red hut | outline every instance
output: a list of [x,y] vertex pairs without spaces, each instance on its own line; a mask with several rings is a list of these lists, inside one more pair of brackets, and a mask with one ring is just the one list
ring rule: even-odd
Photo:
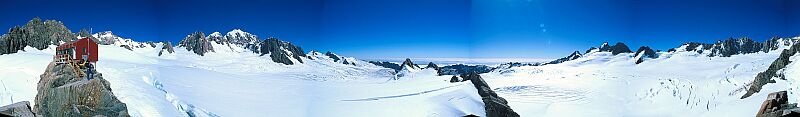
[[67,61],[68,60],[74,60],[79,62],[77,63],[83,63],[84,61],[85,60],[92,63],[98,61],[98,44],[89,38],[83,38],[75,41],[62,44],[56,48],[56,53],[55,57],[57,58],[57,61],[62,63]]

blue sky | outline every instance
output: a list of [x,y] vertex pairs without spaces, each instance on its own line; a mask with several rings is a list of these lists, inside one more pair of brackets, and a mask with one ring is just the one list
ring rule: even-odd
[[202,31],[209,33],[216,31],[225,32],[238,28],[256,34],[262,39],[272,36],[300,45],[306,50],[333,51],[342,55],[362,58],[443,57],[460,57],[483,58],[502,57],[525,58],[560,58],[575,50],[582,51],[592,46],[597,46],[603,42],[625,42],[632,50],[644,45],[664,50],[689,41],[710,43],[730,37],[750,37],[760,41],[775,36],[800,36],[800,2],[793,0],[258,0],[234,0],[218,1],[196,0],[116,0],[112,1],[90,0],[65,1],[61,0],[0,0],[0,27],[8,28],[23,24],[34,17],[61,20],[74,31],[91,27],[95,32],[109,30],[119,35],[141,41],[158,41],[165,40],[177,42],[191,32]]

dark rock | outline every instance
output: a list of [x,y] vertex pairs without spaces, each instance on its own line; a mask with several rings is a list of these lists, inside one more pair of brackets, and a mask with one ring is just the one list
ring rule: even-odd
[[610,52],[612,48],[611,47],[608,43],[609,42],[605,42],[597,49],[601,52]]
[[421,69],[418,65],[414,64],[409,58],[406,58],[404,62],[401,64],[400,68],[403,69],[407,67],[411,68],[412,69]]
[[333,53],[329,51],[324,54],[335,61],[333,62],[338,62],[340,59],[340,57],[335,54],[333,54]]
[[[762,42],[756,42],[751,39],[747,38],[737,38],[739,39],[730,38],[726,40],[720,40],[713,44],[700,43],[696,42],[691,42],[683,44],[682,46],[686,46],[683,51],[687,51],[701,53],[707,52],[709,57],[729,57],[733,55],[742,54],[747,54],[759,52],[768,52],[773,50],[777,50],[780,46],[789,46],[794,42],[796,42],[796,40],[775,37]],[[670,52],[674,52],[677,50],[673,48],[668,51]]]
[[488,117],[520,117],[517,113],[512,110],[507,101],[503,98],[498,96],[481,77],[478,73],[474,72],[467,74],[462,74],[461,77],[467,80],[470,80],[474,86],[478,90],[478,94],[481,96],[484,103],[486,115]]
[[119,46],[128,50],[132,50],[132,48],[128,45],[121,45]]
[[438,65],[434,64],[433,62],[429,62],[429,64],[424,68],[426,69],[430,68],[434,69],[438,71],[440,68],[439,69]]
[[453,75],[449,81],[449,82],[454,83],[455,82],[459,82],[459,78],[455,75]]
[[278,63],[282,63],[286,65],[291,65],[295,64],[290,60],[290,57],[295,59],[296,60],[301,63],[303,63],[302,58],[300,57],[305,57],[306,55],[303,50],[299,47],[292,44],[288,42],[282,41],[271,37],[261,42],[260,47],[261,56],[268,54],[269,54],[273,61]]
[[458,65],[453,65],[441,67],[439,71],[438,72],[439,75],[458,75],[465,74],[473,72],[480,73],[486,73],[491,72],[494,68],[484,65],[473,65],[475,66],[460,64],[456,64]]
[[762,46],[763,44],[756,42],[748,38],[732,39],[733,38],[723,41],[719,41],[715,44],[713,45],[710,56],[729,57],[732,55],[741,54],[745,54],[758,52],[762,50]]
[[19,51],[24,49],[24,47],[29,46],[41,50],[46,48],[50,45],[57,45],[61,42],[70,42],[76,39],[76,34],[73,34],[62,22],[53,20],[49,20],[43,21],[38,18],[34,18],[28,22],[23,26],[15,26],[9,30],[6,34],[0,37],[0,55],[5,54],[15,53]]
[[161,43],[163,44],[161,49],[162,50],[160,50],[158,55],[160,56],[165,53],[165,51],[168,53],[174,53],[174,50],[172,45],[171,42],[166,41]]
[[206,38],[204,33],[199,31],[197,31],[189,35],[179,42],[178,47],[184,47],[189,51],[191,51],[199,55],[204,56],[204,54],[210,52],[214,52],[214,50],[211,44],[207,38]]
[[637,53],[636,57],[638,57],[636,62],[634,63],[638,64],[642,62],[647,58],[657,58],[657,54],[652,49],[647,46],[643,46],[639,48],[636,53]]
[[[66,64],[60,64],[50,63],[44,73],[40,75],[41,79],[37,85],[37,94],[35,100],[35,105],[33,109],[37,116],[51,117],[72,116],[107,116],[126,117],[128,116],[126,104],[119,101],[112,92],[110,87],[110,83],[103,78],[102,74],[92,71],[96,73],[89,81],[86,77],[78,77],[72,65]],[[83,69],[78,69],[82,71]]]
[[[619,42],[612,46],[609,46],[608,42],[604,42],[599,48],[596,48],[598,51],[599,52],[612,52],[613,55],[616,55],[622,53],[631,53],[632,51],[623,43]],[[585,53],[589,53],[593,50],[596,49],[593,47],[588,50],[587,49]]]
[[19,102],[4,106],[0,107],[0,115],[3,115],[17,117],[34,117],[35,115],[32,111],[30,105],[31,104],[27,101],[21,101],[23,102]]
[[591,47],[584,52],[584,53],[588,54],[589,53],[593,50],[598,49],[595,47]]
[[761,90],[762,86],[767,84],[768,83],[773,83],[777,82],[771,78],[776,77],[785,80],[785,76],[782,74],[777,73],[780,69],[784,69],[791,61],[789,60],[791,56],[793,56],[800,51],[800,44],[794,44],[791,48],[783,50],[779,57],[774,61],[772,62],[767,70],[763,72],[758,73],[754,80],[748,85],[750,85],[746,93],[740,98],[742,99],[746,98],[750,96],[755,93],[759,92]]
[[583,56],[582,55],[579,51],[574,51],[573,53],[566,57],[562,58],[560,58],[556,60],[546,63],[547,64],[555,64],[562,63],[568,61],[577,59]]
[[623,43],[619,42],[617,43],[613,46],[611,48],[610,53],[611,51],[613,55],[616,55],[622,53],[629,53],[633,52]]
[[393,63],[389,62],[377,61],[369,61],[369,63],[371,63],[375,65],[387,68],[394,69],[395,71],[396,72],[401,70],[402,69],[400,65],[398,64]]

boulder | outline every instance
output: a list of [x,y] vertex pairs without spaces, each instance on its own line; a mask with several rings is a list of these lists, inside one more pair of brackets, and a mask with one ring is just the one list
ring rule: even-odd
[[113,93],[110,87],[110,83],[103,78],[101,74],[94,71],[95,75],[89,79],[86,77],[78,77],[76,72],[72,65],[66,64],[56,64],[51,62],[44,73],[40,76],[40,80],[37,85],[37,94],[35,98],[35,104],[33,109],[37,116],[50,117],[73,116],[99,116],[124,117],[128,116],[126,104],[119,101]]
[[23,102],[19,102],[4,106],[0,107],[0,115],[10,116],[19,117],[33,117],[35,116],[31,109],[30,104],[28,101],[21,101]]

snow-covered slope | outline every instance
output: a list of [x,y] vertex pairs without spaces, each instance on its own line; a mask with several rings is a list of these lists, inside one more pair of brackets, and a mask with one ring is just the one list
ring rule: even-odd
[[[392,69],[379,67],[351,57],[343,57],[354,64],[335,62],[325,55],[302,58],[305,62],[301,64],[288,65],[272,62],[268,56],[260,56],[255,53],[244,53],[229,51],[219,51],[200,56],[184,49],[178,49],[168,56],[157,56],[158,49],[134,49],[133,51],[113,45],[100,45],[99,53],[100,59],[97,63],[97,69],[111,84],[112,91],[120,100],[128,105],[129,113],[134,116],[308,116],[459,116],[470,114],[484,116],[483,104],[473,85],[468,82],[448,83],[449,76],[436,76],[435,72],[421,72],[408,80],[388,80],[395,77]],[[0,92],[0,104],[8,104],[20,101],[33,101],[39,77],[52,57],[54,51],[49,49],[41,50],[30,48],[25,52],[0,56],[0,74],[9,74],[0,79],[4,88]],[[158,44],[155,48],[162,48]],[[309,55],[322,55],[318,53]]]
[[[779,56],[780,51],[760,52],[751,54],[735,55],[728,57],[709,57],[702,53],[684,51],[680,52],[659,52],[659,58],[651,59],[635,65],[635,53],[622,53],[614,55],[610,52],[599,52],[595,51],[587,54],[580,58],[562,63],[539,66],[522,66],[484,74],[488,83],[495,88],[499,95],[509,100],[510,104],[521,116],[750,116],[754,115],[769,92],[796,89],[791,80],[785,81],[781,80],[774,84],[766,85],[762,91],[750,98],[739,99],[746,91],[747,83],[751,82],[756,74],[767,69],[770,63]],[[787,68],[788,72],[794,68]],[[789,99],[797,99],[795,96]]]

